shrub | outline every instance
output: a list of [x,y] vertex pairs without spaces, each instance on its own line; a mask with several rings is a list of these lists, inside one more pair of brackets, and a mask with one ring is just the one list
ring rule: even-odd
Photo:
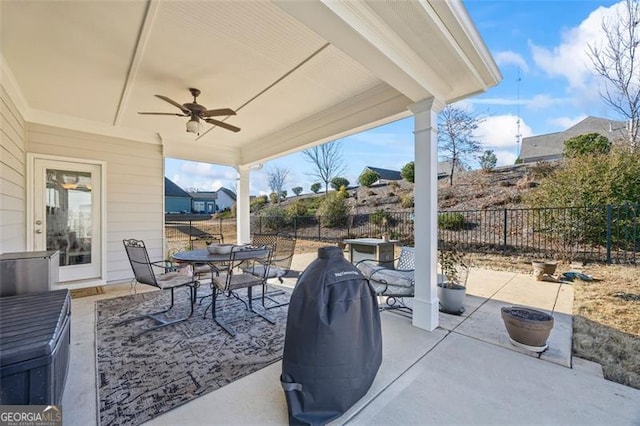
[[568,139],[564,144],[564,155],[569,158],[574,158],[586,155],[599,155],[608,154],[611,149],[611,143],[607,138],[597,133],[590,133],[581,135]]
[[287,191],[286,190],[282,190],[281,192],[280,190],[280,199],[282,200],[286,199],[287,195]]
[[271,230],[277,230],[281,227],[286,226],[290,224],[290,217],[285,209],[279,206],[270,206],[262,209],[258,214],[261,218],[261,223],[264,228]]
[[538,179],[545,178],[549,176],[556,170],[557,166],[545,160],[540,160],[531,168],[531,172],[534,178]]
[[257,197],[256,197],[251,201],[250,206],[250,211],[252,212],[256,212],[263,208],[268,202],[268,199],[266,195],[262,195]]
[[485,150],[485,152],[479,157],[480,165],[483,171],[488,172],[495,168],[497,162],[497,158],[493,150]]
[[269,194],[270,203],[275,204],[278,202],[278,197],[276,193],[274,192],[273,192]]
[[413,208],[414,206],[414,199],[413,195],[409,194],[407,194],[403,196],[401,200],[401,206],[404,208]]
[[404,165],[401,170],[401,176],[407,181],[411,183],[414,183],[415,175],[415,164],[413,161]]
[[344,186],[345,188],[348,187],[350,182],[345,178],[343,177],[335,177],[331,180],[330,184],[331,186],[334,190],[340,190],[340,188]]
[[400,188],[400,184],[396,181],[391,181],[389,184],[390,187],[395,189],[399,189]]
[[443,212],[438,215],[438,228],[446,230],[462,230],[464,226],[465,222],[465,218],[463,214],[456,212]]
[[297,196],[298,196],[302,193],[303,189],[303,188],[299,186],[297,187],[292,188],[292,192]]
[[369,187],[379,180],[379,174],[371,170],[366,170],[359,176],[358,180],[359,184],[366,187]]
[[295,201],[291,203],[286,207],[286,211],[289,216],[305,216],[307,213],[308,208],[306,203],[302,200],[295,200]]
[[374,212],[370,214],[369,219],[372,224],[379,226],[383,226],[392,225],[393,217],[389,212],[379,209]]
[[317,194],[321,188],[321,184],[317,182],[315,183],[313,183],[310,187],[310,189],[312,192]]
[[327,227],[332,228],[344,226],[346,225],[348,217],[348,207],[345,198],[338,192],[327,194],[323,200],[316,212],[316,216],[320,219],[321,225]]
[[[613,148],[609,155],[588,155],[567,159],[565,165],[542,182],[539,187],[527,194],[524,202],[531,207],[580,207],[570,211],[570,215],[562,214],[565,210],[548,210],[538,222],[541,230],[570,243],[575,242],[597,244],[603,244],[607,220],[605,205],[632,205],[640,203],[640,150],[634,153],[621,148]],[[633,235],[638,225],[631,222],[614,218],[615,226],[612,236],[621,236],[618,240],[614,237],[614,244],[625,244],[624,235]]]

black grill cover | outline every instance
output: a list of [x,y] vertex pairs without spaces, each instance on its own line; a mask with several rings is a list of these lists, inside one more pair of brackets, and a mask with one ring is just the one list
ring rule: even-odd
[[289,306],[283,358],[281,380],[288,406],[290,424],[322,425],[343,414],[368,391],[374,379],[382,360],[382,342],[380,317],[376,296],[368,281],[352,264],[345,260],[340,247],[323,247],[318,250],[318,258],[307,267],[300,277],[292,294]]

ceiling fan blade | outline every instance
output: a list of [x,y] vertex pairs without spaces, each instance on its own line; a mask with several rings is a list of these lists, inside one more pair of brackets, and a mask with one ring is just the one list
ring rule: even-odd
[[208,123],[224,128],[233,132],[239,132],[241,129],[237,127],[218,120],[209,118],[207,118],[204,120]]
[[172,113],[151,112],[138,112],[138,114],[147,115],[166,115],[183,117],[187,115],[184,114]]
[[202,111],[200,115],[203,117],[223,116],[236,115],[236,112],[233,110],[228,108],[224,108],[222,109],[218,109]]
[[186,109],[182,104],[180,104],[173,100],[165,96],[156,94],[155,96],[173,105],[178,108],[186,114],[190,114],[190,110]]

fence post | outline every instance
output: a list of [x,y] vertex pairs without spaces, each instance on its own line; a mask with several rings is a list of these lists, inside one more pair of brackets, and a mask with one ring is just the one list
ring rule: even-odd
[[507,237],[508,233],[507,232],[508,212],[506,208],[504,208],[503,223],[503,252],[506,253],[507,251]]
[[319,216],[318,219],[318,239],[320,242],[321,238],[321,216]]
[[611,242],[612,236],[612,207],[609,203],[606,207],[606,250],[607,264],[611,264],[611,250],[612,240]]
[[296,214],[293,218],[294,222],[294,238],[297,239],[297,216]]

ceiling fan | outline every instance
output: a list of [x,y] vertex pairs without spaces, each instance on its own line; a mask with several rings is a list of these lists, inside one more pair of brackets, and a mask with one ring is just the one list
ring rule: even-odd
[[182,114],[176,113],[148,112],[139,112],[139,114],[148,115],[173,115],[183,117],[190,117],[190,119],[186,124],[186,131],[189,132],[199,134],[201,127],[200,120],[223,128],[233,132],[237,132],[241,130],[240,128],[210,117],[237,115],[234,110],[227,108],[209,110],[204,106],[197,103],[196,98],[200,95],[201,91],[195,88],[188,88],[193,98],[193,102],[181,104],[165,96],[156,94],[155,96],[167,102],[181,110]]

